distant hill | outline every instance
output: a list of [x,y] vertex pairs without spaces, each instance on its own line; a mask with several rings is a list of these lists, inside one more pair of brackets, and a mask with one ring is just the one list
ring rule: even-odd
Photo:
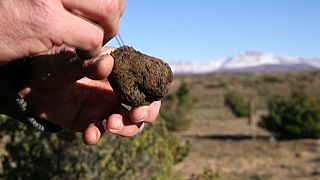
[[175,74],[196,74],[218,72],[271,72],[292,71],[315,70],[320,69],[320,59],[311,59],[299,57],[295,58],[289,57],[283,57],[274,55],[274,54],[256,51],[247,51],[225,59],[216,60],[212,61],[204,62],[179,62],[169,63],[172,69]]

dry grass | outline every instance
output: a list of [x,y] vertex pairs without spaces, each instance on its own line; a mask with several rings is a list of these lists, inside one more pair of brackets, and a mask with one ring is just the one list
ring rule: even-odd
[[[176,133],[182,138],[191,140],[193,144],[193,149],[187,158],[175,167],[177,171],[181,171],[187,180],[193,174],[200,174],[205,168],[209,168],[215,173],[220,175],[222,179],[320,179],[320,140],[307,140],[275,141],[269,133],[257,127],[253,128],[249,126],[246,118],[235,118],[229,110],[224,104],[223,94],[230,89],[245,92],[248,96],[254,100],[257,111],[255,119],[259,120],[261,114],[266,114],[266,102],[268,97],[276,95],[287,95],[291,91],[299,89],[306,90],[315,97],[320,97],[318,92],[313,90],[320,88],[320,73],[316,72],[302,72],[298,73],[256,74],[243,74],[239,75],[221,74],[183,77],[177,77],[174,83],[176,87],[183,81],[187,83],[191,86],[191,94],[197,101],[195,106],[190,115],[192,119],[191,125],[188,131]],[[257,138],[252,138],[254,133]]]

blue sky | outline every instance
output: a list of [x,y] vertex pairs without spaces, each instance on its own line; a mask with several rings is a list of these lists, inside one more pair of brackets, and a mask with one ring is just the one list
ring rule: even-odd
[[[132,46],[141,51],[151,55],[159,57],[167,61],[204,61],[227,57],[246,50],[256,50],[274,53],[278,55],[289,56],[320,57],[320,0],[198,0],[127,0],[127,8],[121,22],[121,27],[120,32],[126,44]],[[110,45],[115,44],[114,40]]]

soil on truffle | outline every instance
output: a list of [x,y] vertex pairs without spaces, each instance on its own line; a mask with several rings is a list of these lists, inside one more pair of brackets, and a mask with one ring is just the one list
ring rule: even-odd
[[173,74],[168,64],[160,59],[146,55],[132,48],[133,47],[124,46],[115,50],[111,55],[114,59],[114,66],[112,71],[108,79],[115,93],[121,102],[127,105],[132,106],[138,106],[147,105],[154,101],[160,100],[163,97],[167,95],[169,87],[173,79]]

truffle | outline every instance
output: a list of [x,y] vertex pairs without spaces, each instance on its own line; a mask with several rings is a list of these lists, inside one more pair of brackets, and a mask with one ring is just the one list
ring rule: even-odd
[[171,83],[173,79],[173,74],[168,64],[160,59],[146,55],[136,50],[131,47],[126,46],[122,46],[111,53],[111,55],[114,59],[114,66],[112,71],[108,78],[109,81],[115,93],[121,102],[122,103],[131,106],[138,106],[147,105],[154,101],[160,100],[160,99],[168,94],[168,90]]

